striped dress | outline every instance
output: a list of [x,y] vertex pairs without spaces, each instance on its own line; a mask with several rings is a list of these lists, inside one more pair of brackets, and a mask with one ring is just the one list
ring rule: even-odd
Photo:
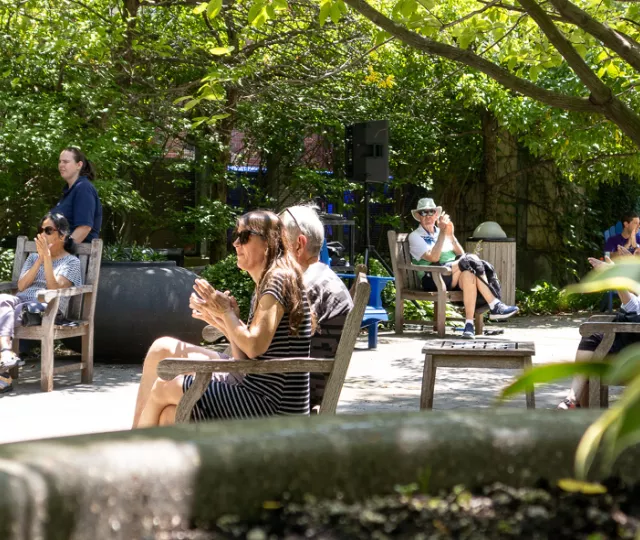
[[[235,384],[219,378],[214,378],[201,398],[196,404],[192,413],[192,420],[199,421],[214,419],[232,419],[266,417],[276,415],[309,415],[309,373],[287,373],[285,374],[247,374],[239,383]],[[285,312],[277,328],[271,343],[265,353],[254,359],[257,361],[268,359],[304,357],[309,357],[312,332],[311,314],[306,294],[303,290],[304,317],[295,336],[290,334],[288,303],[283,295],[283,280],[275,271],[267,283],[262,294],[270,294],[285,308]],[[191,385],[194,378],[190,375],[184,378],[183,388],[185,392]],[[253,302],[247,325],[253,320]]]

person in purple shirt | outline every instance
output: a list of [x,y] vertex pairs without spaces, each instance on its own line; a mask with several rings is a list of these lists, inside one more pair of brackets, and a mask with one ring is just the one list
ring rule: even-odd
[[102,206],[96,189],[92,183],[95,177],[95,171],[93,165],[77,147],[68,147],[63,150],[60,155],[58,167],[60,174],[67,184],[63,190],[62,195],[56,206],[52,209],[50,213],[60,213],[66,218],[70,225],[71,231],[71,237],[76,243],[89,242],[99,237],[102,220]]
[[622,216],[623,229],[620,234],[612,236],[606,241],[604,251],[609,253],[611,256],[618,255],[625,255],[634,254],[640,242],[640,234],[638,231],[640,223],[639,213],[631,212]]

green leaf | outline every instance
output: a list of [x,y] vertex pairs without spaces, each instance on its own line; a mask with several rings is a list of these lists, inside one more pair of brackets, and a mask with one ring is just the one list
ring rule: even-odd
[[183,110],[186,111],[190,110],[200,103],[200,99],[198,98],[191,100],[184,105]]
[[621,352],[617,354],[611,364],[611,368],[607,376],[607,382],[613,385],[626,383],[638,375],[640,375],[640,344],[636,343],[624,348]]
[[207,123],[211,125],[215,123],[219,120],[226,118],[230,116],[230,113],[223,113],[215,115],[214,115],[208,118]]
[[337,3],[333,3],[331,7],[330,12],[331,18],[334,24],[338,24],[342,15],[339,7]]
[[332,5],[330,1],[324,0],[323,1],[320,8],[319,17],[319,23],[322,28],[326,22],[326,21],[330,14]]
[[188,96],[184,96],[180,97],[173,101],[173,105],[178,104],[185,101],[193,98],[193,96],[189,95]]
[[208,3],[206,2],[204,2],[200,4],[193,9],[193,13],[197,15],[203,13],[208,7]]
[[467,49],[470,43],[474,40],[475,36],[474,34],[467,32],[463,32],[460,36],[458,40],[459,46],[463,49]]
[[272,0],[272,4],[275,9],[285,9],[288,7],[287,0]]
[[612,290],[628,290],[634,292],[640,292],[640,257],[623,257],[616,260],[616,265],[607,265],[593,270],[578,284],[567,287],[566,290],[571,293],[578,292],[594,292]]
[[558,480],[557,484],[563,491],[571,493],[580,493],[588,495],[601,494],[607,493],[606,487],[601,484],[581,481],[569,478],[566,478]]
[[418,1],[425,9],[430,10],[434,8],[435,4],[435,0],[418,0]]
[[234,47],[232,46],[228,46],[230,47],[216,47],[209,50],[209,53],[213,55],[220,56],[226,55],[233,51]]
[[406,18],[410,18],[413,13],[417,7],[416,0],[404,0],[401,5],[399,9],[401,14]]
[[640,442],[640,392],[630,387],[625,391],[625,395],[635,391],[635,395],[630,399],[629,403],[625,404],[623,414],[611,431],[611,439],[607,438],[607,450],[605,459],[603,463],[603,468],[606,473],[612,469],[616,459],[628,448]]
[[253,24],[256,19],[262,10],[263,4],[264,3],[260,0],[259,0],[255,2],[254,3],[251,7],[248,14],[248,20],[250,24]]
[[218,15],[222,8],[223,2],[223,0],[211,0],[207,8],[207,14],[210,18],[214,18]]
[[508,397],[525,392],[532,388],[534,384],[546,383],[568,378],[576,375],[593,376],[603,376],[609,368],[609,364],[604,362],[568,362],[566,363],[557,363],[539,366],[533,368],[527,371],[511,384],[502,391],[498,399],[502,402]]
[[618,76],[620,72],[618,68],[613,62],[609,62],[606,67],[606,69],[608,76],[614,78]]

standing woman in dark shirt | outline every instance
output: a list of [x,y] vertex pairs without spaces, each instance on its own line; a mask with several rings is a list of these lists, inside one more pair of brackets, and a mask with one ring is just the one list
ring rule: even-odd
[[93,166],[82,152],[77,147],[68,147],[61,152],[58,167],[60,174],[67,184],[63,190],[62,197],[50,213],[60,213],[66,218],[70,225],[71,231],[71,237],[76,243],[89,242],[98,237],[102,222],[102,206],[96,189],[92,183],[95,177],[95,171]]

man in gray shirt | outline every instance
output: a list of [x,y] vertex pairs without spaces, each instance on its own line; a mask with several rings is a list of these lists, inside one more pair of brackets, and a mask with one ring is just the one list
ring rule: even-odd
[[[324,241],[324,228],[314,208],[307,206],[294,206],[286,209],[279,215],[284,224],[291,251],[304,272],[304,280],[311,309],[315,316],[316,328],[311,344],[311,357],[320,358],[333,358],[336,352],[347,314],[353,309],[353,301],[348,290],[340,278],[325,264],[319,261],[320,251]],[[320,405],[326,384],[327,375],[311,373],[311,406]]]

